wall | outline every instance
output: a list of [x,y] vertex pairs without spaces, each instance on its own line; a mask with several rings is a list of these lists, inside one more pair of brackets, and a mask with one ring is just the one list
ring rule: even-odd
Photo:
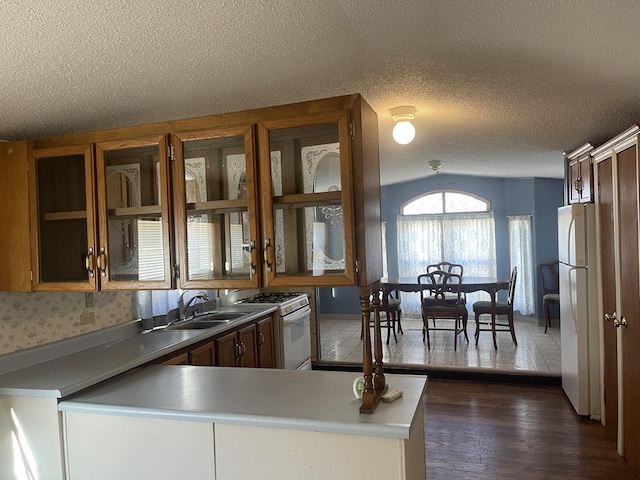
[[[93,294],[94,307],[86,308],[84,293],[72,292],[62,292],[16,293],[0,292],[0,355],[37,346],[127,322],[139,317],[137,300],[135,292],[97,292]],[[81,314],[95,312],[95,323],[82,326],[80,320]]]
[[[438,190],[457,190],[480,196],[490,201],[495,220],[496,230],[497,268],[499,277],[508,277],[510,273],[507,215],[532,215],[534,235],[534,263],[544,262],[557,257],[557,207],[564,203],[564,180],[535,178],[510,179],[493,177],[464,176],[441,174],[434,174],[426,178],[381,187],[381,220],[387,222],[386,240],[387,244],[389,277],[398,276],[397,247],[397,235],[396,220],[402,204],[426,192]],[[360,307],[356,288],[320,288],[318,294],[320,301],[319,310],[320,314],[359,314]],[[542,317],[541,302],[541,294],[540,298],[537,316]]]

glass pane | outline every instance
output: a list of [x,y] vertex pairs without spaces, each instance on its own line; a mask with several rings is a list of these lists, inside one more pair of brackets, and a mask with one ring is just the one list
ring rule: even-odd
[[443,213],[443,196],[442,192],[424,195],[405,205],[402,209],[402,215],[408,215],[433,214],[439,214]]
[[337,124],[320,125],[270,131],[271,159],[271,170],[274,198],[275,251],[276,273],[290,275],[322,275],[344,272],[344,228],[342,219],[341,182],[339,137]]
[[85,159],[83,154],[37,159],[37,181],[40,230],[39,234],[40,262],[40,281],[45,282],[67,281],[65,282],[86,281],[89,275],[85,263],[88,246],[85,176]]
[[484,212],[488,211],[488,207],[487,202],[484,201],[467,194],[447,192],[445,194],[446,213],[480,212]]
[[157,145],[105,151],[108,224],[108,257],[111,281],[164,281],[164,259],[161,211],[159,158]]
[[250,274],[250,261],[249,248],[250,236],[247,198],[246,161],[243,136],[227,137],[188,141],[184,142],[185,174],[185,185],[187,209],[187,279],[192,280],[197,279],[201,280],[237,277],[248,278]]

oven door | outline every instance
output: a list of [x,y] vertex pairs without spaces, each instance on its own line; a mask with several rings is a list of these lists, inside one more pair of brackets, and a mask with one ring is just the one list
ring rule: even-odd
[[299,368],[304,369],[305,365],[310,365],[311,348],[310,331],[310,308],[306,306],[282,317],[283,331],[282,342],[283,346],[284,366],[285,369],[293,370]]

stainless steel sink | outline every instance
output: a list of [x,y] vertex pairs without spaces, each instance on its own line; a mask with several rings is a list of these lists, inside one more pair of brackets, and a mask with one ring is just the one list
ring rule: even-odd
[[163,330],[168,331],[179,330],[202,329],[206,329],[215,327],[230,322],[230,320],[204,321],[187,320],[170,325]]
[[165,328],[166,331],[179,330],[206,329],[230,323],[233,320],[247,315],[249,313],[243,312],[212,312],[193,317],[185,320],[174,323]]
[[226,312],[223,311],[219,312],[206,313],[201,315],[194,316],[191,320],[195,322],[211,321],[230,320],[236,319],[247,315],[247,312]]

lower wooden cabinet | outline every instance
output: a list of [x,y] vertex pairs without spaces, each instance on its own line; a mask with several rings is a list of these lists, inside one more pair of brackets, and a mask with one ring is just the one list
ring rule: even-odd
[[215,366],[215,349],[214,342],[209,342],[205,344],[192,350],[188,354],[188,364],[192,365],[205,366]]
[[217,359],[216,365],[223,367],[257,367],[257,326],[253,324],[221,336],[215,340]]
[[188,353],[181,353],[170,358],[161,360],[159,363],[163,365],[188,365],[189,363],[189,358]]
[[276,368],[275,353],[274,330],[274,322],[273,317],[270,316],[256,322],[258,349],[258,366],[262,368]]
[[168,356],[160,358],[153,363],[165,365],[184,365],[262,368],[275,368],[274,316],[270,315],[220,334],[189,348],[180,350]]

